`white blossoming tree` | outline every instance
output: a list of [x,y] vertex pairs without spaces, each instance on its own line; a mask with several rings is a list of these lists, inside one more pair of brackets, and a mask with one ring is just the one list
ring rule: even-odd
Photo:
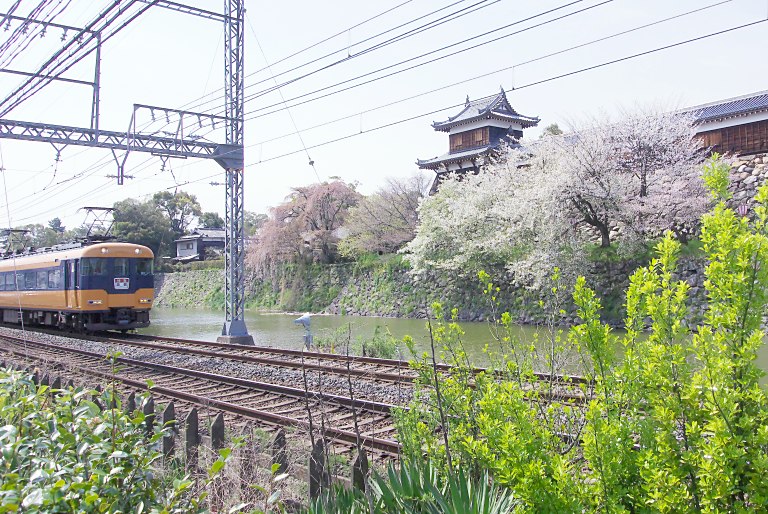
[[404,248],[415,272],[421,272],[434,268],[469,274],[490,266],[505,265],[519,283],[536,286],[557,264],[566,272],[583,271],[585,246],[596,239],[602,247],[610,246],[616,229],[621,229],[621,243],[646,242],[669,228],[685,235],[706,209],[708,200],[699,175],[700,151],[694,138],[690,119],[684,115],[646,112],[626,116],[617,122],[593,121],[563,135],[546,135],[535,142],[524,142],[520,148],[507,148],[478,175],[457,177],[442,184],[439,192],[420,203],[420,222],[415,239]]

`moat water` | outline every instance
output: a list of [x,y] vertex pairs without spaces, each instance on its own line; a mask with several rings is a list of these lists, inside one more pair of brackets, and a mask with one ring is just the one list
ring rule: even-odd
[[[353,348],[359,348],[361,341],[373,338],[378,328],[380,333],[387,331],[399,341],[407,335],[412,337],[417,351],[429,351],[430,339],[425,320],[416,319],[318,315],[311,318],[311,330],[316,341],[346,341],[349,337]],[[151,318],[151,326],[140,333],[213,341],[221,334],[224,316],[222,311],[203,309],[181,309],[153,308]],[[293,322],[298,315],[246,312],[246,325],[256,344],[281,348],[298,349],[303,346],[304,329]],[[500,348],[492,332],[492,328],[487,322],[461,322],[461,327],[465,333],[462,337],[464,348],[473,364],[483,366],[488,364],[488,356],[484,350],[487,346],[493,352]],[[519,337],[525,341],[533,341],[536,336],[536,327],[519,325],[514,327],[511,335]],[[768,340],[758,353],[758,363],[762,369],[768,371]],[[412,356],[403,345],[400,355],[402,359],[407,360]],[[768,384],[768,377],[762,381]]]

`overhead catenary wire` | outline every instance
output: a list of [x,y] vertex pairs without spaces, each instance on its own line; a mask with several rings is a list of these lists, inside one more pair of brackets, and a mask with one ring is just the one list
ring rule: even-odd
[[[335,95],[340,93],[412,70],[486,45],[569,17],[615,1],[613,0],[603,0],[602,2],[550,19],[493,39],[447,54],[359,83],[312,98],[291,104],[289,108],[302,105]],[[478,38],[493,32],[519,24],[555,11],[564,7],[562,6],[557,8],[548,10],[493,30],[440,48],[357,76],[353,78],[344,80],[294,97],[287,101],[291,102],[351,82],[401,65]],[[284,109],[275,109],[262,114],[257,113],[280,105],[280,103],[275,103],[246,112],[246,116],[255,114],[245,120],[262,118]],[[246,102],[254,97],[246,97]]]
[[[608,40],[690,15],[728,3],[735,0],[721,0],[721,1],[638,26],[595,39],[581,43],[553,52],[546,54],[521,62],[438,87],[357,112],[305,128],[304,132],[356,117],[447,89],[476,80],[514,69],[529,64]],[[295,132],[289,132],[247,145],[246,148],[257,146],[295,135]]]
[[[412,2],[414,0],[406,0],[406,1],[387,9],[375,15],[342,30],[317,42],[309,45],[299,50],[272,63],[273,66],[279,64],[318,46],[337,37],[391,12]],[[223,87],[203,95],[184,104],[185,108],[203,100],[209,96],[220,94],[219,99],[223,98],[222,92],[225,91]],[[253,76],[261,72],[266,70],[266,66],[259,69],[246,75],[246,78]]]
[[[515,87],[514,90],[524,89],[611,65],[695,42],[765,23],[768,19],[760,19],[751,22],[670,44],[592,65],[531,82]],[[308,149],[316,148],[389,127],[442,112],[446,110],[464,106],[464,102],[460,103],[405,118],[368,129],[309,146]],[[275,160],[299,153],[304,150],[297,150],[247,164],[246,166],[254,165]]]
[[[385,47],[460,18],[500,2],[502,0],[481,0],[469,6],[427,23],[357,52],[349,53],[345,57],[280,84],[275,80],[275,86],[262,91],[270,92],[313,75]],[[287,74],[337,54],[347,48],[351,48],[413,23],[424,18],[468,0],[459,0],[451,4],[409,21],[364,39],[344,48],[338,49],[273,75],[271,79]],[[199,108],[206,104],[219,100],[224,97],[221,96],[196,105],[192,108]],[[245,85],[245,89],[249,89],[270,79],[266,78],[253,83]],[[271,74],[271,66],[266,66],[270,69]]]
[[[518,86],[514,89],[522,89],[594,69],[656,52],[725,33],[744,28],[767,21],[762,19],[757,21],[741,25],[727,29],[656,48],[594,65],[565,73],[549,77],[545,79]],[[343,137],[313,145],[307,148],[314,148],[353,137],[362,133],[367,133],[400,123],[432,114],[439,111],[431,111],[431,112],[390,123]],[[303,151],[302,149],[297,151],[272,157],[256,162],[248,164],[249,166],[261,162],[266,162],[288,156]],[[220,176],[220,172],[213,175],[196,180],[180,183],[181,186],[205,180],[207,180],[212,177]],[[453,108],[463,104],[451,106],[442,108],[441,110]],[[575,46],[574,48],[585,46],[584,44]],[[726,2],[721,2],[713,5],[719,5]],[[600,38],[601,41],[606,38]],[[516,65],[522,65],[522,62]]]
[[[311,157],[307,149],[300,131],[292,114],[290,109],[286,109],[292,124],[307,157],[309,166],[311,167],[319,183],[321,180],[314,161]],[[246,16],[250,27],[259,49],[265,62],[269,62],[266,55],[263,50],[257,36],[252,24],[246,14]],[[278,89],[281,98],[285,101],[283,97],[282,90]],[[277,83],[276,79],[274,83]]]

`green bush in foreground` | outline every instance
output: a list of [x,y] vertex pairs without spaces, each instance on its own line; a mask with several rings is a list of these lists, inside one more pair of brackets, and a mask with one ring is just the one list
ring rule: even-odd
[[26,374],[7,370],[0,372],[0,446],[2,450],[2,468],[0,472],[0,512],[52,513],[61,512],[126,512],[185,513],[202,512],[201,503],[205,495],[196,496],[189,491],[194,483],[174,470],[163,469],[159,462],[162,456],[157,447],[166,430],[158,428],[147,436],[144,413],[140,409],[129,415],[124,414],[119,406],[101,411],[91,398],[101,393],[100,403],[110,405],[110,393],[81,389],[52,390],[45,386],[36,386]]
[[[618,335],[600,321],[601,303],[580,277],[572,294],[582,322],[566,331],[553,326],[537,341],[516,340],[509,314],[502,314],[494,330],[497,336],[493,348],[496,371],[474,375],[462,349],[460,327],[454,322],[438,322],[429,328],[436,346],[444,349],[444,359],[458,367],[447,376],[435,373],[428,353],[414,364],[421,373],[411,409],[398,414],[398,430],[407,460],[429,459],[449,478],[462,469],[475,478],[488,473],[496,484],[506,487],[518,503],[514,512],[649,512],[768,512],[768,399],[755,358],[764,336],[760,326],[768,300],[768,185],[758,191],[753,220],[739,216],[722,201],[702,219],[701,246],[707,259],[706,282],[708,308],[700,325],[690,328],[687,310],[688,284],[674,278],[680,244],[669,235],[656,246],[657,258],[633,274],[626,296],[626,334]],[[707,164],[704,178],[715,192],[726,193],[728,167],[714,159]],[[562,371],[574,371],[587,379],[564,384],[553,379]],[[488,294],[494,295],[494,285],[485,276]],[[557,284],[551,290],[556,298],[560,289]]]

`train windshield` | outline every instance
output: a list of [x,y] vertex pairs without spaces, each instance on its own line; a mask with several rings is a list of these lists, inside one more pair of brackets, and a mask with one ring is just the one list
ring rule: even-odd
[[129,277],[129,259],[125,258],[114,258],[114,275],[118,277]]
[[145,276],[153,274],[153,259],[149,258],[143,258],[141,259],[135,259],[136,263],[136,271],[139,276]]
[[107,258],[81,258],[81,274],[84,276],[105,276],[108,274],[107,269]]

